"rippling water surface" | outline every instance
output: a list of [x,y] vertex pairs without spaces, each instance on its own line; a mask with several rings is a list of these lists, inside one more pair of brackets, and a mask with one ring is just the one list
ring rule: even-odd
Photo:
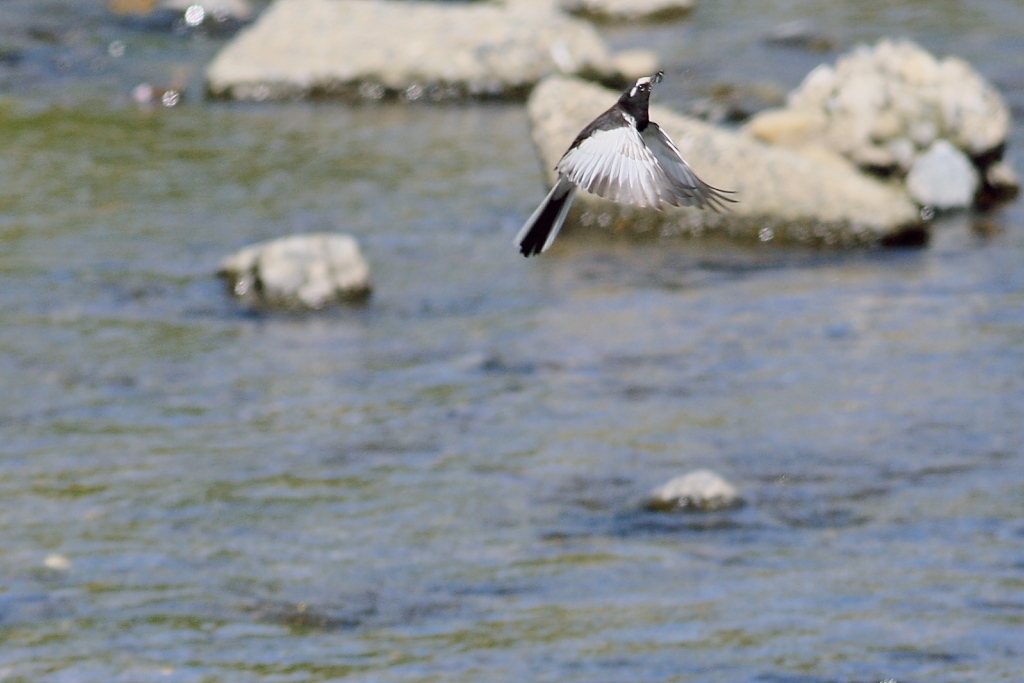
[[[116,21],[91,3],[7,1],[0,45],[0,136],[0,429],[0,681],[800,681],[1015,681],[1024,679],[1024,214],[1020,200],[978,220],[957,216],[940,222],[927,249],[832,254],[718,242],[570,234],[546,257],[525,261],[510,239],[543,193],[522,106],[233,105],[192,100],[171,110],[140,111],[126,97],[136,83],[197,72],[219,39],[162,35]],[[616,47],[653,46],[676,76],[661,95],[682,107],[718,83],[767,83],[788,90],[813,66],[836,55],[765,47],[761,38],[782,21],[811,18],[840,52],[859,40],[907,34],[935,51],[963,55],[996,82],[1017,109],[1010,155],[1023,170],[1024,11],[1014,2],[959,3],[703,2],[688,22],[608,30]],[[372,264],[375,295],[367,306],[324,316],[252,316],[237,310],[212,275],[221,257],[253,241],[316,229],[356,234]],[[750,504],[736,512],[677,516],[646,512],[640,503],[653,486],[696,467],[712,467],[738,485]],[[110,42],[123,41],[124,56],[111,57]]]

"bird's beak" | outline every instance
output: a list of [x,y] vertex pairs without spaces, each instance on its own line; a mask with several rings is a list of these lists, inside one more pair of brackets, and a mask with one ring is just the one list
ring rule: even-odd
[[660,70],[651,77],[651,83],[656,84],[660,83],[664,78],[664,70]]

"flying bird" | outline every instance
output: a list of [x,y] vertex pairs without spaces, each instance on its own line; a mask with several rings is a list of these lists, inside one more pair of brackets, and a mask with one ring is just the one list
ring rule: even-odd
[[662,205],[687,206],[724,211],[726,202],[737,201],[727,196],[733,192],[713,187],[698,178],[669,136],[654,122],[649,119],[648,108],[652,86],[663,80],[664,72],[660,71],[653,76],[640,78],[620,96],[617,102],[583,129],[555,167],[559,174],[558,181],[517,234],[515,243],[526,258],[544,252],[551,246],[566,218],[578,188],[616,202],[660,209]]

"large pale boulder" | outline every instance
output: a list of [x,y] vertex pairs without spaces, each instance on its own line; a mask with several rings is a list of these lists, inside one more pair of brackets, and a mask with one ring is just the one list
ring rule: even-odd
[[316,96],[374,99],[397,96],[408,100],[471,97],[523,97],[538,80],[551,73],[567,73],[614,80],[619,76],[612,54],[594,28],[586,22],[558,13],[552,4],[541,2],[517,2],[506,5],[481,3],[407,2],[388,0],[276,0],[251,27],[241,33],[218,54],[206,70],[207,88],[215,96],[253,100]]
[[[855,246],[899,239],[910,231],[920,233],[919,211],[905,192],[866,175],[838,155],[821,149],[817,155],[798,153],[791,149],[766,145],[748,135],[717,128],[659,106],[651,106],[651,118],[670,134],[698,176],[714,186],[735,191],[739,203],[730,205],[730,212],[720,214],[688,208],[662,211],[619,205],[580,191],[570,222],[640,231],[696,234],[715,233],[744,238],[810,243],[831,246]],[[574,78],[552,77],[539,84],[527,103],[533,138],[550,182],[555,180],[554,166],[582,127],[617,100],[619,93]]]

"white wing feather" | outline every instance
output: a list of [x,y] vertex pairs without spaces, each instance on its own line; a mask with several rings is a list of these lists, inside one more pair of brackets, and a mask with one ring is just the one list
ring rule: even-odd
[[620,127],[610,130],[598,131],[575,148],[568,151],[556,167],[559,173],[588,192],[621,203],[657,208],[671,196],[669,179],[659,168],[658,160],[647,146],[638,131],[631,127]]
[[709,185],[698,178],[670,137],[655,122],[649,122],[641,136],[647,147],[657,160],[660,168],[668,178],[673,188],[671,192],[673,199],[666,203],[678,206],[696,206],[702,209],[709,208],[720,211],[725,209],[723,201],[735,201],[723,195],[723,191]]

